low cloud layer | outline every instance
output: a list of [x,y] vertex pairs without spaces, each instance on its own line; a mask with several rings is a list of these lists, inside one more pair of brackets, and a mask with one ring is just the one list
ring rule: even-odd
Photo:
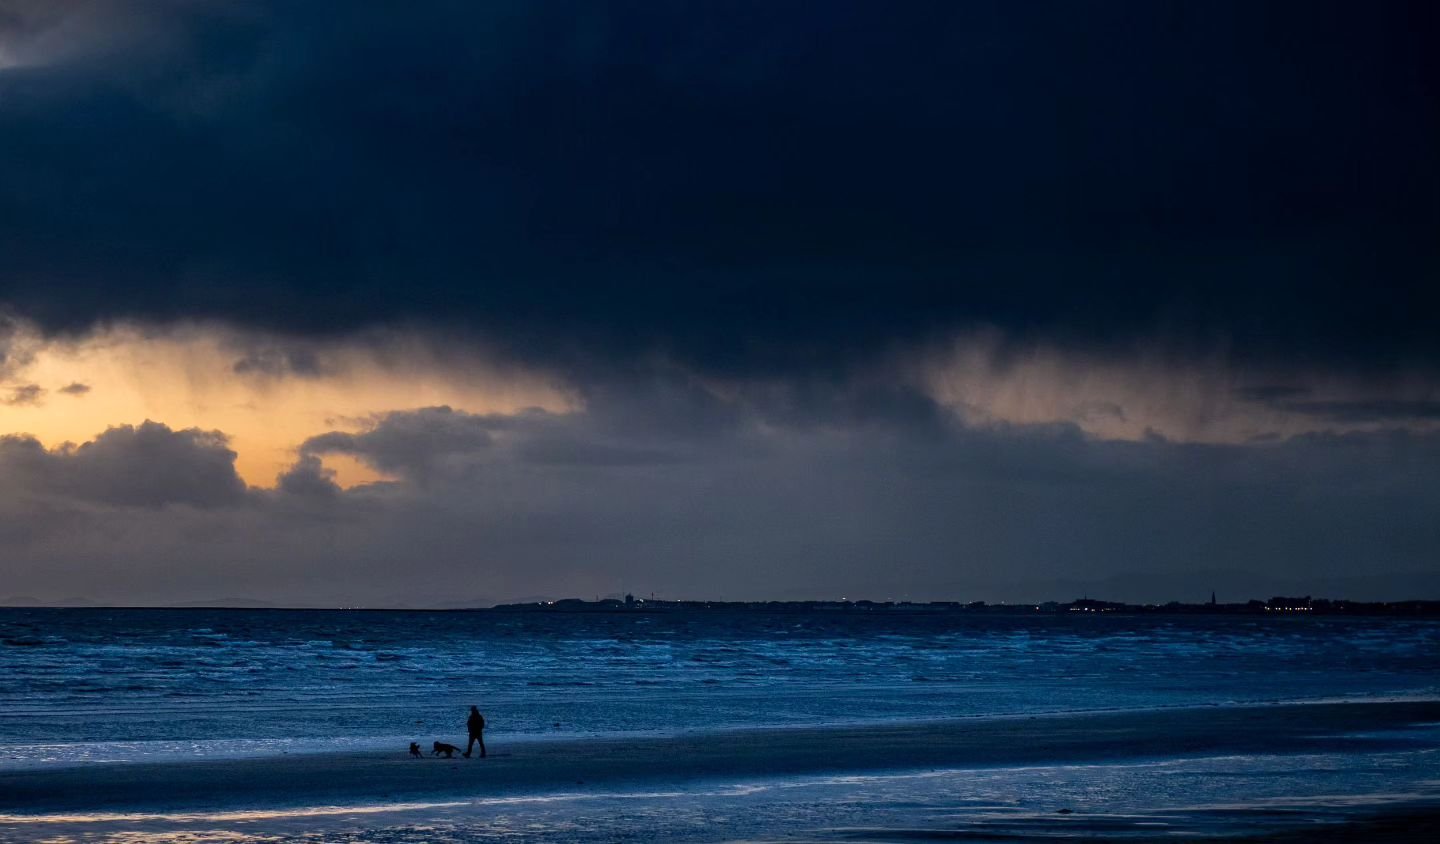
[[1021,424],[1072,423],[1099,438],[1136,440],[1157,436],[1184,442],[1237,443],[1315,433],[1382,429],[1435,430],[1440,427],[1440,375],[1423,365],[1397,366],[1381,371],[1317,366],[1305,359],[1258,365],[1234,357],[1218,347],[1203,354],[1187,354],[1168,347],[1161,339],[1138,343],[1123,353],[1099,354],[1068,349],[1054,342],[1022,343],[993,331],[961,336],[896,362],[896,369],[938,402],[964,415],[972,424]]
[[114,506],[160,508],[174,503],[209,508],[242,503],[246,488],[234,470],[235,455],[222,433],[196,430],[173,431],[163,424],[147,421],[139,425],[110,428],[89,442],[47,450],[33,438],[18,436],[0,437],[0,468],[7,480],[7,492],[23,501],[102,504]]
[[[378,415],[358,430],[323,434],[307,440],[275,489],[244,488],[221,435],[154,425],[112,429],[86,445],[49,452],[23,437],[4,440],[0,461],[9,478],[0,524],[12,563],[11,590],[45,599],[81,594],[103,601],[168,602],[229,596],[324,605],[434,605],[623,591],[726,598],[847,596],[1027,600],[1071,596],[1061,590],[1107,582],[1110,596],[1154,600],[1193,596],[1175,591],[1213,588],[1238,599],[1254,589],[1339,583],[1354,598],[1434,589],[1433,554],[1440,537],[1428,506],[1440,493],[1440,435],[1394,431],[1308,435],[1259,446],[1100,441],[1067,424],[973,428],[943,408],[916,414],[923,396],[866,402],[863,418],[828,415],[824,423],[786,421],[786,409],[724,397],[681,378],[637,393],[596,397],[585,411],[469,414],[442,407]],[[343,491],[328,479],[323,460],[337,452],[365,462],[392,479]],[[103,536],[105,566],[93,563]]]

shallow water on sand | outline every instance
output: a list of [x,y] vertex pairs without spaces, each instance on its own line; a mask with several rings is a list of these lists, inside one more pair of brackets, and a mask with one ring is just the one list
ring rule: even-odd
[[0,765],[19,766],[402,746],[410,740],[460,739],[466,706],[478,702],[490,720],[492,738],[677,732],[686,730],[1303,699],[1433,695],[1440,689],[1440,622],[1385,619],[1054,617],[810,613],[544,614],[169,610],[0,610]]
[[575,790],[544,795],[280,810],[171,814],[48,817],[29,820],[0,816],[0,837],[54,841],[245,842],[591,842],[628,840],[694,842],[874,842],[1088,838],[1138,840],[1178,837],[1232,837],[1279,831],[1322,830],[1382,812],[1440,812],[1440,757],[1432,734],[1414,749],[1349,755],[1246,756],[835,776],[791,777],[625,791]]

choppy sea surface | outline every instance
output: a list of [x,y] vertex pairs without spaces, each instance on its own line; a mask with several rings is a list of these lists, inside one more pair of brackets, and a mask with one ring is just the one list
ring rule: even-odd
[[[482,612],[0,609],[0,765],[13,768],[345,749],[402,748],[409,740],[463,739],[463,713],[473,703],[487,713],[492,744],[511,738],[674,733],[682,731],[1302,700],[1440,697],[1440,621],[1404,619],[945,615],[846,613],[513,614]],[[935,816],[989,818],[1024,825],[1031,806],[1070,802],[1111,807],[1132,825],[1168,822],[1135,818],[1164,806],[1311,805],[1369,799],[1374,803],[1440,795],[1440,763],[1430,750],[1349,758],[1185,760],[878,777],[809,778],[719,786],[712,792],[658,796],[594,795],[507,805],[487,817],[507,819],[544,840],[612,840],[599,831],[619,817],[677,839],[716,840],[715,818],[736,812],[756,839],[794,828],[816,835],[865,838],[867,830],[934,825]],[[425,823],[392,812],[386,826],[327,827],[326,840],[429,840],[527,837],[491,822],[476,828],[470,809],[418,808]]]
[[558,736],[747,727],[1284,700],[1425,695],[1440,691],[1440,622],[1387,619],[1271,618],[1034,617],[836,613],[539,614],[301,611],[77,610],[0,610],[0,765],[17,765],[177,756],[254,753],[344,745],[380,747],[422,736],[462,735],[465,708],[480,704],[494,735]]

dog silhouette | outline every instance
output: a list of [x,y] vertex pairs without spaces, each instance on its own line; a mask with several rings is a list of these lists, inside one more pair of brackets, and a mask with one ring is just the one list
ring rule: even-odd
[[422,758],[422,753],[419,744],[416,742],[411,742],[409,746],[409,756],[416,758]]
[[445,758],[452,759],[457,752],[461,752],[460,747],[450,744],[437,741],[433,743],[432,756],[438,756],[443,754]]

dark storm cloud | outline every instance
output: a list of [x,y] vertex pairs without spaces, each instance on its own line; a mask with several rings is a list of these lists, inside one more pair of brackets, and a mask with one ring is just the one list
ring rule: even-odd
[[1235,396],[1244,400],[1265,403],[1280,403],[1308,395],[1310,388],[1291,385],[1273,384],[1238,388],[1233,391]]
[[1239,398],[1261,404],[1278,411],[1321,419],[1336,423],[1349,424],[1377,423],[1392,424],[1440,419],[1440,401],[1424,399],[1372,398],[1338,399],[1310,399],[1311,389],[1281,384],[1257,387],[1237,389],[1234,394]]
[[329,332],[406,319],[483,331],[526,359],[613,361],[658,349],[709,371],[830,369],[857,355],[975,322],[1087,344],[1161,334],[1179,345],[1230,342],[1236,354],[1373,364],[1434,355],[1440,200],[1433,3],[1382,3],[878,4],[434,3],[399,6],[343,3],[161,4],[7,2],[0,24],[0,299],[54,328],[79,328],[97,319],[216,317],[288,332]]
[[1283,407],[1292,412],[1318,416],[1342,422],[1379,422],[1392,423],[1409,420],[1431,420],[1440,419],[1440,401],[1373,400],[1365,401],[1293,401],[1284,403]]
[[210,507],[240,504],[246,497],[246,487],[234,470],[235,455],[222,434],[194,429],[175,431],[162,424],[148,421],[140,425],[112,427],[88,443],[47,450],[35,438],[24,436],[0,436],[0,463],[10,494],[56,496],[62,499],[127,507],[162,507],[171,503]]
[[66,395],[77,397],[83,396],[89,393],[92,389],[89,385],[79,382],[73,382],[58,389],[57,392]]

